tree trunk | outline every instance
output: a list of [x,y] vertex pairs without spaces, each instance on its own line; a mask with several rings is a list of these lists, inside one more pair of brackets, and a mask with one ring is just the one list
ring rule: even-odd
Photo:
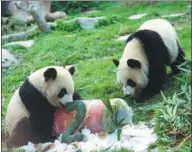
[[34,19],[34,20],[42,32],[51,32],[51,30],[47,24],[45,19],[42,15],[40,11],[40,2],[38,1],[30,1],[29,8],[30,12]]

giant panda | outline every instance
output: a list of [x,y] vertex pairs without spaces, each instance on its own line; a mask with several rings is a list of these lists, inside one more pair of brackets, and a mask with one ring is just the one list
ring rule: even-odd
[[152,19],[143,23],[137,31],[132,34],[128,37],[124,51],[122,56],[120,60],[113,59],[113,63],[117,66],[117,81],[123,85],[124,95],[129,95],[133,97],[137,102],[142,102],[146,99],[154,95],[160,91],[167,78],[166,65],[170,65],[173,74],[179,73],[178,65],[185,61],[184,57],[184,53],[180,46],[176,32],[171,23],[166,20],[162,19]]
[[10,148],[14,146],[21,146],[25,144],[29,141],[35,143],[51,141],[56,138],[52,135],[52,131],[54,116],[56,109],[61,107],[65,104],[72,101],[81,99],[80,95],[74,91],[74,85],[72,77],[75,71],[74,67],[65,68],[61,66],[49,66],[40,69],[36,71],[29,75],[29,76],[22,85],[22,86],[17,89],[10,101],[7,108],[7,111],[5,120],[9,137],[7,141],[7,146]]

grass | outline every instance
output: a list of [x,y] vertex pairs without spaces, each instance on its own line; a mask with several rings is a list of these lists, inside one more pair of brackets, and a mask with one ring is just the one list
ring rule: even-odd
[[[134,113],[133,119],[134,123],[141,121],[146,121],[150,125],[154,126],[154,121],[160,114],[157,107],[159,103],[164,100],[160,94],[150,99],[147,103],[141,104],[137,104],[129,98],[124,97],[121,87],[116,82],[115,67],[112,62],[113,57],[119,59],[122,54],[124,46],[124,42],[118,42],[114,39],[120,36],[134,31],[145,21],[152,18],[156,18],[165,15],[175,13],[186,12],[187,14],[183,16],[174,18],[166,18],[175,24],[175,25],[182,48],[185,52],[186,56],[190,63],[191,57],[191,17],[188,12],[190,12],[190,8],[186,7],[191,4],[188,2],[155,2],[151,3],[147,2],[130,3],[124,2],[101,2],[95,9],[101,11],[90,16],[83,13],[69,16],[66,20],[79,16],[88,16],[92,17],[101,16],[106,16],[107,20],[102,21],[98,23],[96,29],[86,31],[79,28],[76,24],[60,26],[51,33],[47,34],[38,32],[34,35],[32,35],[27,39],[34,39],[35,43],[33,47],[27,50],[19,47],[6,47],[12,50],[13,54],[17,55],[21,62],[19,65],[3,71],[2,76],[2,113],[3,121],[6,112],[6,108],[16,88],[20,86],[25,79],[31,72],[48,65],[58,65],[75,64],[77,70],[74,76],[75,87],[84,99],[105,98],[123,98],[133,107]],[[166,97],[172,97],[175,91],[180,92],[180,84],[178,84],[179,79],[174,79],[173,84],[165,90],[162,91]],[[175,146],[171,145],[172,139],[168,139],[168,142],[159,140],[151,147],[159,147],[160,152]],[[148,13],[148,15],[138,20],[128,20],[128,16],[140,13]],[[180,151],[189,151],[189,138],[180,147]],[[62,23],[62,21],[58,21],[58,23]],[[182,78],[182,75],[177,76]],[[110,22],[114,20],[116,22]]]

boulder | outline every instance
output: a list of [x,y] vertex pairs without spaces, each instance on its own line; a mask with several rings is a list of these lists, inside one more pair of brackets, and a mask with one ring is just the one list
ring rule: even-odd
[[128,35],[124,35],[117,38],[116,41],[126,41],[130,35],[131,34],[126,34]]
[[29,40],[25,41],[21,41],[11,42],[4,45],[5,46],[21,46],[25,48],[29,48],[32,47],[33,43],[34,45],[34,40]]
[[[25,11],[28,10],[29,6],[29,1],[13,1],[9,3],[8,10],[11,12],[12,16],[18,20],[24,21],[24,22],[28,23],[33,21],[33,17],[31,15],[29,11]],[[49,1],[40,1],[40,10],[43,16],[51,11],[51,2]],[[22,8],[17,8],[20,7]]]
[[2,61],[1,61],[3,69],[4,68],[8,68],[14,64],[16,64],[18,62],[15,56],[9,52],[10,51],[6,49],[2,49]]
[[147,15],[147,13],[142,13],[144,14],[139,14],[133,15],[128,17],[128,19],[134,20],[139,19]]
[[59,11],[57,11],[53,13],[48,13],[45,15],[45,19],[48,21],[54,21],[54,20],[67,17],[67,14],[65,12]]
[[90,17],[79,17],[75,19],[77,23],[79,23],[81,27],[81,28],[86,29],[94,29],[95,25],[98,21],[98,20],[106,18],[102,16],[103,17],[88,18]]
[[85,14],[91,14],[101,12],[96,10],[95,10],[92,10],[83,12]]
[[164,18],[171,18],[185,15],[187,13],[183,12],[185,13],[178,13],[165,15],[161,16]]

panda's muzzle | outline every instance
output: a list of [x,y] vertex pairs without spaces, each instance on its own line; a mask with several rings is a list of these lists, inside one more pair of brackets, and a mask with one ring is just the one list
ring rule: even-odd
[[124,92],[124,95],[127,96],[132,95],[134,92],[134,88],[128,85],[127,86],[123,88]]
[[59,98],[59,102],[63,105],[67,104],[68,103],[73,101],[73,96],[70,94],[65,94],[63,97]]

